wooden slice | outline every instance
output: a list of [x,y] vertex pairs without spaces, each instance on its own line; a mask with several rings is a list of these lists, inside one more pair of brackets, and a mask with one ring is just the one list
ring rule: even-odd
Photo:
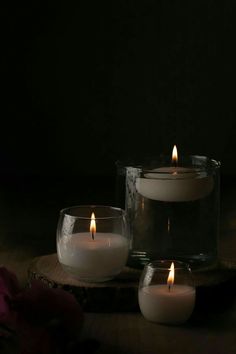
[[[57,258],[57,254],[53,254],[35,258],[28,270],[29,278],[29,283],[34,279],[38,279],[45,283],[50,287],[57,288],[61,288],[69,291],[73,293],[85,311],[98,312],[114,312],[119,311],[130,312],[139,310],[138,301],[138,287],[141,270],[126,267],[121,274],[114,279],[103,283],[88,283],[82,282],[66,273],[61,266]],[[236,273],[235,270],[218,269],[201,272],[200,271],[192,273],[196,287],[205,287],[214,286],[226,282],[234,277]]]
[[140,271],[127,268],[118,276],[114,279],[106,282],[98,283],[88,283],[82,282],[66,273],[61,266],[57,258],[57,254],[53,254],[35,258],[28,271],[30,283],[34,279],[38,279],[44,282],[50,287],[56,288],[57,287],[67,290],[73,293],[85,311],[99,312],[130,311],[135,311],[138,309],[137,298],[138,283],[140,274]]

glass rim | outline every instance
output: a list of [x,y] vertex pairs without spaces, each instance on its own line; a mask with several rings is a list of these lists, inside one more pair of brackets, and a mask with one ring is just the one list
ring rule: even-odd
[[[186,269],[190,271],[192,271],[190,266],[189,263],[181,261],[174,259],[162,259],[158,260],[155,260],[150,262],[145,265],[145,269],[149,268],[149,267],[153,269],[168,271],[170,270],[171,263],[172,263],[173,261],[175,270],[181,270]],[[169,267],[165,266],[165,263],[169,262]],[[176,266],[177,263],[177,268]]]
[[[152,170],[153,174],[155,171],[153,172],[152,168],[147,167],[148,163],[153,162],[160,163],[164,162],[165,158],[169,160],[169,164],[165,167],[174,166],[171,162],[171,155],[163,154],[160,155],[156,156],[146,156],[143,158],[143,162],[141,161],[136,161],[133,159],[126,159],[122,160],[122,159],[116,161],[116,164],[115,162],[117,168],[127,168],[131,167],[136,168],[141,170],[150,171]],[[181,155],[179,158],[179,163],[188,161],[190,159],[193,164],[195,159],[196,160],[200,162],[200,161],[206,165],[198,165],[198,170],[199,172],[204,170],[208,167],[214,168],[215,169],[219,169],[221,166],[221,161],[208,157],[204,155]],[[177,164],[178,168],[183,166]],[[155,172],[158,173],[163,173],[161,172]],[[164,172],[167,173],[169,172]]]
[[84,220],[91,220],[91,214],[90,216],[76,215],[72,215],[74,214],[67,212],[70,210],[80,209],[84,208],[90,208],[91,210],[91,213],[97,211],[92,209],[100,209],[104,208],[105,209],[114,211],[120,213],[117,215],[113,215],[98,217],[95,214],[95,220],[106,220],[117,219],[122,218],[126,216],[126,211],[118,207],[109,206],[105,205],[75,205],[73,206],[67,207],[60,210],[60,215],[68,216],[72,218]]

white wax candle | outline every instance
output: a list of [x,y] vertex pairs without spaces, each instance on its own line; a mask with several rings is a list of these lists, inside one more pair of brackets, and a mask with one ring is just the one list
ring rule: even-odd
[[200,172],[193,168],[173,167],[162,167],[145,174],[145,178],[136,178],[136,189],[141,195],[149,199],[170,202],[180,202],[197,200],[205,197],[212,191],[214,183],[212,176],[203,175]]
[[174,284],[169,291],[168,286],[165,284],[161,285],[153,285],[144,287],[139,290],[139,305],[142,313],[145,318],[150,321],[162,323],[167,324],[179,324],[185,322],[190,316],[194,308],[195,302],[195,288],[190,286]]
[[63,237],[58,243],[57,249],[59,261],[64,267],[68,271],[82,280],[91,281],[101,281],[109,279],[118,274],[122,270],[126,263],[128,255],[128,240],[124,237],[118,234],[110,233],[96,233],[94,240],[91,238],[91,234],[89,233],[79,233]]

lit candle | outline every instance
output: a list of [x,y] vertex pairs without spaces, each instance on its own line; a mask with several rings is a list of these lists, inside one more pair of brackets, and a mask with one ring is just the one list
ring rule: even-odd
[[190,316],[194,308],[195,302],[195,288],[188,285],[184,285],[174,284],[174,263],[172,262],[169,274],[167,281],[167,284],[145,286],[139,289],[139,305],[142,313],[145,318],[150,321],[157,322],[165,324],[180,324],[185,322]]
[[208,176],[197,168],[189,167],[183,167],[177,166],[178,162],[178,153],[175,145],[172,152],[172,166],[162,167],[154,169],[144,175],[144,178],[136,178],[136,189],[141,195],[149,199],[170,202],[176,202],[197,200],[205,197],[212,191],[214,182],[212,176]]
[[123,236],[115,233],[107,232],[96,232],[96,221],[94,213],[91,214],[90,232],[81,232],[69,235],[64,235],[59,241],[57,247],[58,257],[60,262],[65,270],[82,280],[87,281],[104,281],[110,279],[116,275],[122,270],[126,263],[128,255],[128,240]]

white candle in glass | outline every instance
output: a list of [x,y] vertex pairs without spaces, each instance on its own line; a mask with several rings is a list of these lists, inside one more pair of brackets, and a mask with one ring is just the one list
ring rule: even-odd
[[157,322],[165,324],[180,324],[185,322],[191,315],[194,308],[195,302],[195,288],[187,285],[174,284],[174,264],[172,264],[167,282],[167,284],[145,286],[139,289],[139,305],[142,313],[145,318],[150,321]]
[[85,281],[104,281],[110,279],[122,270],[126,263],[128,255],[128,241],[124,236],[114,233],[106,233],[96,232],[96,227],[95,216],[92,216],[90,226],[90,232],[81,232],[70,235],[63,236],[59,241],[57,246],[58,258],[63,267],[78,278]]
[[[149,199],[161,201],[174,202],[191,201],[201,199],[208,195],[212,191],[214,184],[212,176],[203,175],[202,173],[195,168],[188,168],[176,166],[168,166],[154,169],[148,173],[145,174],[143,178],[136,178],[136,189],[141,195]],[[178,159],[177,148],[174,146],[172,154],[172,162],[178,163]]]

